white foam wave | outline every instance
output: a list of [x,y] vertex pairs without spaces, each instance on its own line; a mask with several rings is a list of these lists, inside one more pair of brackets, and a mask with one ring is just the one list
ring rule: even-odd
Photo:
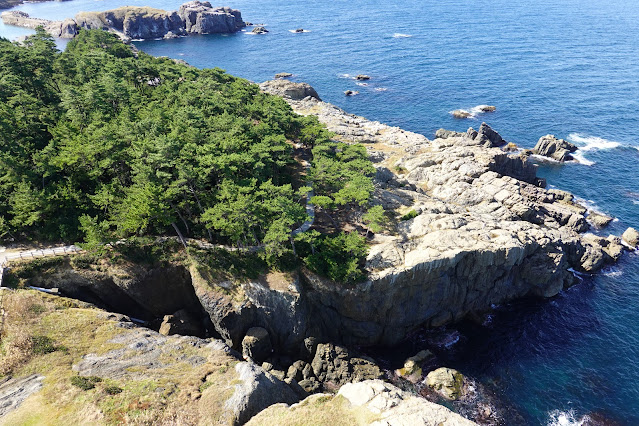
[[587,159],[583,154],[579,152],[581,149],[571,154],[574,159],[579,163],[587,166],[591,166],[595,164],[595,162]]
[[374,90],[380,92],[386,91],[389,89],[382,87],[377,87],[379,88],[375,88]]
[[585,136],[581,134],[576,133],[572,133],[568,135],[568,140],[575,143],[581,151],[601,150],[612,149],[621,146],[619,142],[607,140],[602,138],[591,136]]
[[356,84],[356,85],[364,87],[368,86],[368,83],[365,83],[359,82],[357,83]]
[[574,410],[564,411],[554,410],[549,413],[550,420],[549,418],[548,426],[581,426],[586,424],[590,420],[589,416],[586,415],[580,418],[578,418]]
[[634,203],[632,204],[639,205],[639,200],[633,200],[632,202]]
[[394,33],[392,37],[395,38],[408,38],[412,37],[412,35],[400,33]]
[[340,78],[344,78],[348,79],[353,78],[350,74],[344,73],[343,74],[339,74],[338,77]]

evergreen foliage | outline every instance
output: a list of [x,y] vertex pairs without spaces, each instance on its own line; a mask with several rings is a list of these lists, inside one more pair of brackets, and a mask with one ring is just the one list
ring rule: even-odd
[[[315,202],[325,208],[352,207],[365,208],[373,188],[370,176],[374,171],[363,146],[332,142],[328,131],[314,118],[297,116],[282,99],[262,93],[257,86],[216,69],[197,69],[166,58],[155,58],[132,49],[105,31],[83,31],[69,43],[65,52],[58,52],[51,38],[40,29],[21,46],[0,38],[0,238],[12,237],[46,240],[86,241],[89,247],[132,236],[176,234],[241,247],[264,245],[267,262],[272,265],[295,250],[289,233],[307,219],[304,202],[308,187],[299,188],[291,141],[296,141],[313,150],[310,180],[316,193]],[[316,252],[306,263],[333,277],[357,278],[353,264],[338,274],[338,253],[350,253],[357,265],[365,254],[364,245],[354,243],[357,234],[319,237]]]

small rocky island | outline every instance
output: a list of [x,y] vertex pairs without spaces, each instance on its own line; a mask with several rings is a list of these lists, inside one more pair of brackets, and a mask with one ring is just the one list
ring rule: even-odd
[[238,31],[246,26],[242,19],[241,12],[227,7],[214,7],[208,2],[203,2],[196,0],[182,4],[178,11],[166,11],[149,7],[138,7],[128,6],[102,12],[80,12],[73,18],[57,21],[30,17],[27,13],[20,11],[3,12],[1,17],[4,24],[28,28],[35,28],[41,25],[51,36],[59,38],[74,38],[80,29],[102,29],[116,34],[123,40],[171,38],[193,34],[208,34],[231,33]]

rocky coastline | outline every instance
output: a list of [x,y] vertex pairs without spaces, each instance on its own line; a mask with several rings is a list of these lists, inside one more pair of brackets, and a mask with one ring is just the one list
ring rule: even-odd
[[138,7],[128,6],[102,12],[80,12],[73,18],[57,21],[31,17],[27,13],[20,11],[10,11],[1,13],[1,18],[5,25],[10,25],[34,29],[40,25],[52,36],[59,38],[74,38],[80,29],[102,29],[116,34],[125,41],[143,39],[172,38],[194,34],[206,34],[233,33],[247,26],[242,19],[241,12],[227,7],[214,7],[208,2],[203,2],[196,0],[182,4],[177,11],[166,11],[149,7]]
[[[463,133],[440,129],[433,139],[353,115],[320,100],[316,91],[308,84],[277,80],[262,83],[262,91],[283,97],[298,114],[316,116],[340,141],[364,143],[376,167],[374,200],[396,216],[390,230],[374,236],[366,263],[368,281],[352,285],[331,282],[303,269],[291,274],[269,273],[256,279],[232,281],[214,278],[201,263],[157,267],[100,265],[81,268],[66,261],[28,279],[27,285],[57,290],[64,295],[141,319],[166,335],[189,334],[218,340],[193,340],[194,347],[212,347],[234,357],[235,369],[245,383],[265,382],[245,386],[248,395],[237,406],[254,408],[228,413],[233,423],[242,424],[266,407],[279,402],[250,421],[260,425],[267,416],[286,416],[300,407],[292,404],[307,397],[316,402],[324,396],[307,396],[317,392],[336,392],[350,403],[348,410],[366,410],[394,425],[413,417],[416,424],[474,424],[442,407],[412,396],[380,380],[388,375],[356,348],[376,345],[395,346],[413,332],[424,327],[437,327],[490,311],[492,306],[527,296],[552,297],[578,281],[575,272],[591,274],[618,260],[625,250],[633,250],[639,243],[639,234],[632,230],[605,238],[589,233],[591,214],[566,191],[547,189],[525,153],[511,152],[503,138],[486,124]],[[453,370],[439,369],[426,376],[426,386],[447,399],[461,398],[464,376]],[[399,375],[405,380],[422,380],[422,366],[428,363],[429,355],[418,354],[407,362]],[[92,369],[131,353],[119,352],[105,358],[91,358],[75,367],[84,375],[98,375]],[[281,400],[254,398],[261,403],[246,403],[254,395],[271,394],[276,388]],[[144,337],[149,342],[177,339],[153,333]],[[337,404],[338,399],[330,394],[321,404]]]

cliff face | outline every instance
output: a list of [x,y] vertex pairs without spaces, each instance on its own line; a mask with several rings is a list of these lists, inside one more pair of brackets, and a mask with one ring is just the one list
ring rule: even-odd
[[[435,140],[348,114],[311,96],[303,99],[286,99],[297,113],[315,115],[343,141],[365,143],[377,169],[375,198],[386,209],[412,213],[413,218],[398,223],[393,233],[376,236],[367,259],[369,281],[352,286],[329,282],[304,271],[304,296],[310,305],[315,324],[332,339],[352,344],[395,344],[405,337],[408,332],[420,326],[437,326],[460,319],[468,313],[489,310],[490,306],[528,295],[550,297],[576,282],[572,270],[594,272],[608,262],[616,261],[622,250],[621,240],[613,236],[606,239],[583,233],[589,229],[585,208],[573,202],[572,195],[562,191],[543,189],[544,182],[536,178],[534,165],[518,154],[507,152],[500,146],[506,143],[485,124],[477,131],[471,129],[466,133],[439,131]],[[268,92],[276,83],[268,82],[261,86]],[[278,81],[276,91],[283,91]]]
[[41,25],[54,37],[73,38],[80,28],[91,29],[101,29],[115,33],[124,39],[151,39],[193,34],[233,33],[245,27],[240,11],[225,7],[212,7],[209,2],[201,2],[196,0],[183,4],[178,11],[167,11],[146,7],[132,7],[128,6],[102,12],[79,12],[74,19],[67,19],[63,21],[53,21],[31,17],[26,13],[19,11],[2,12],[2,19],[5,24],[30,28],[35,28]]

